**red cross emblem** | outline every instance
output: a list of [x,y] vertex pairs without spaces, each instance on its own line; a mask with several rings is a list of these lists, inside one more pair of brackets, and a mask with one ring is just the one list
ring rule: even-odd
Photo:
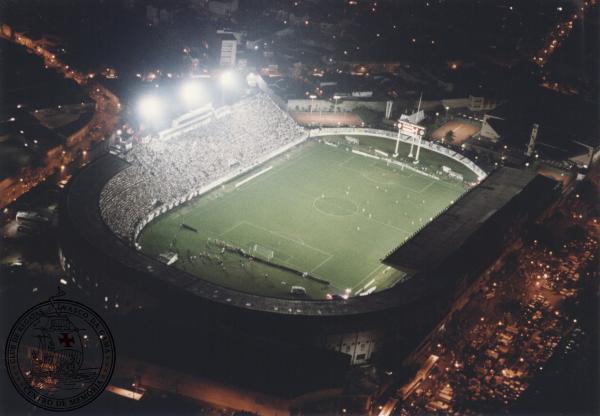
[[57,340],[66,347],[69,347],[72,346],[70,345],[75,343],[75,339],[68,333],[62,333],[62,336]]

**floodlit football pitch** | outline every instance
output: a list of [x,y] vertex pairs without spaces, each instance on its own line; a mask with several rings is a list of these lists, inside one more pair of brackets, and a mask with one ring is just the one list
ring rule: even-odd
[[[355,296],[389,288],[404,277],[403,273],[380,263],[382,259],[465,191],[464,184],[448,179],[435,179],[406,168],[352,152],[343,137],[324,137],[328,144],[312,140],[299,146],[222,186],[163,215],[146,227],[138,240],[144,253],[155,258],[161,253],[177,253],[178,259],[173,266],[219,285],[240,291],[273,297],[325,299],[328,295]],[[435,153],[421,150],[421,166],[427,166],[430,173],[446,165],[468,177],[473,175],[460,164]],[[373,152],[374,148],[386,152],[393,151],[393,142],[386,139],[360,137],[360,146],[353,145],[354,149]],[[402,145],[401,153],[408,153],[407,145]]]

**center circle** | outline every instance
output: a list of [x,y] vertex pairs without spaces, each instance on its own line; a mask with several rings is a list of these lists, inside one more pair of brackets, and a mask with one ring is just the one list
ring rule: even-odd
[[335,197],[320,197],[315,200],[314,205],[317,210],[328,215],[339,216],[347,216],[355,214],[358,210],[357,206],[354,202],[350,200],[345,198]]

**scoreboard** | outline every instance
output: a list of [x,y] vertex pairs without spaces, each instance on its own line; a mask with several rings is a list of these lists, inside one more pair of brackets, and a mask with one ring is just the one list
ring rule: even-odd
[[398,128],[400,133],[411,137],[418,138],[423,137],[425,133],[425,128],[416,124],[411,123],[404,121],[398,121]]

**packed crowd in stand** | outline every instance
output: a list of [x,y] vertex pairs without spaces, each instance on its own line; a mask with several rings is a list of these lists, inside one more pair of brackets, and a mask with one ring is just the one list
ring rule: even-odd
[[243,100],[232,107],[232,111],[197,128],[166,140],[154,139],[148,143],[136,145],[124,156],[131,165],[112,178],[100,194],[100,209],[104,220],[115,233],[126,239],[131,239],[137,223],[151,210],[185,195],[196,189],[204,187],[235,170],[252,165],[261,157],[303,137],[303,129],[299,126],[266,95],[262,93]]

